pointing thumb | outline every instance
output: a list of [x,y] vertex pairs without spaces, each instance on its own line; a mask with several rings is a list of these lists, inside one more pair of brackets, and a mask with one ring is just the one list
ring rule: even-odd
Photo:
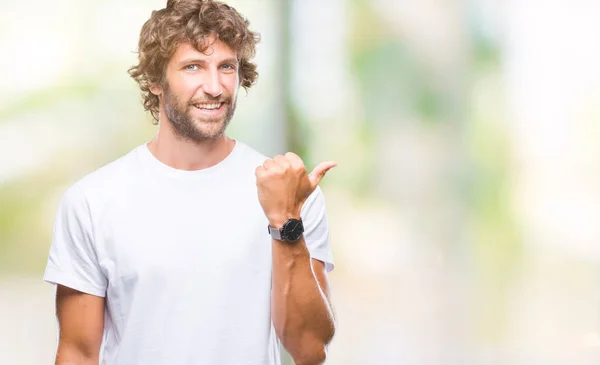
[[325,161],[327,162],[322,162],[316,166],[312,172],[308,175],[311,185],[312,189],[316,188],[320,181],[331,168],[337,166],[337,163],[333,161]]

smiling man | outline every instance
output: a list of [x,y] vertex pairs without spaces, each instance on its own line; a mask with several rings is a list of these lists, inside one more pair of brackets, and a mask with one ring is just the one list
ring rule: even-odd
[[298,365],[323,363],[335,326],[326,273],[333,268],[324,198],[317,184],[335,162],[322,162],[309,174],[300,158],[291,152],[269,159],[241,142],[227,137],[225,131],[234,114],[239,87],[250,88],[258,76],[252,61],[259,36],[248,29],[249,23],[232,8],[220,2],[196,0],[169,0],[165,8],[154,12],[142,28],[139,44],[139,63],[129,71],[141,87],[144,106],[159,124],[155,138],[77,181],[65,192],[58,210],[52,244],[44,279],[57,285],[56,306],[60,332],[56,365],[108,365],[239,364],[272,365],[281,363],[278,348],[280,340]]

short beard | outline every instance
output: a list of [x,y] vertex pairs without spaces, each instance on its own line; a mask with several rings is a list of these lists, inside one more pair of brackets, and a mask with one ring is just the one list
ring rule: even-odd
[[[176,135],[185,140],[189,140],[199,142],[218,139],[223,135],[234,114],[236,106],[236,100],[231,104],[231,96],[223,99],[219,97],[209,98],[208,101],[218,101],[223,102],[223,107],[227,108],[222,124],[218,130],[214,132],[210,132],[204,131],[197,125],[190,112],[191,108],[195,108],[191,102],[186,105],[181,105],[180,101],[176,95],[171,93],[167,84],[163,88],[163,102],[165,113],[173,128]],[[221,118],[205,118],[200,122],[209,124],[218,123]]]

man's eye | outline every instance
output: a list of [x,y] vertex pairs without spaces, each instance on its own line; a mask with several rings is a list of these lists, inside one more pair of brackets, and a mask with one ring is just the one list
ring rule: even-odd
[[223,69],[228,70],[233,70],[236,68],[232,65],[228,64],[225,64],[221,66]]
[[198,65],[192,64],[193,65],[189,65],[185,66],[186,71],[187,70],[194,71],[198,69]]

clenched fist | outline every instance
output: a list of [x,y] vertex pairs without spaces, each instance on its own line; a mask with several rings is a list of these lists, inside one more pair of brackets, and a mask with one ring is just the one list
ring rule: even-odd
[[285,156],[279,155],[265,161],[263,165],[256,168],[256,179],[259,201],[272,227],[278,228],[282,226],[288,218],[299,218],[302,206],[307,198],[315,189],[328,170],[336,166],[335,162],[329,161],[321,163],[308,175],[302,160],[296,154],[289,152]]

